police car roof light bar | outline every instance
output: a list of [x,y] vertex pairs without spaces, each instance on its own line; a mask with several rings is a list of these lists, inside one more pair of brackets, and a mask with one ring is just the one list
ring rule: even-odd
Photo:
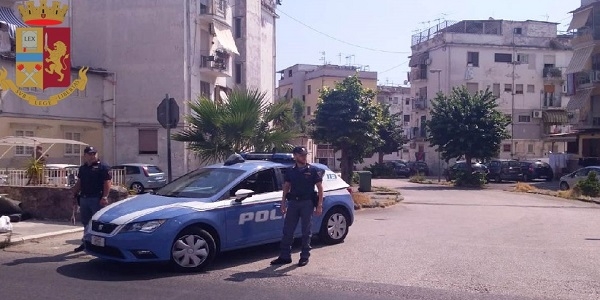
[[282,163],[292,163],[294,162],[293,155],[290,153],[270,153],[252,152],[248,152],[250,153],[246,153],[242,154],[242,157],[247,160],[262,160],[275,162]]

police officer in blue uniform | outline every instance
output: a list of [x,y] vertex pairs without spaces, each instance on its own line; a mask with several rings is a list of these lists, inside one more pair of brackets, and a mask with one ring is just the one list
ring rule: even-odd
[[[302,249],[298,266],[304,266],[309,263],[312,219],[312,214],[321,215],[323,208],[323,191],[322,182],[323,170],[315,167],[307,163],[307,151],[305,147],[298,146],[292,150],[296,162],[294,166],[286,170],[285,174],[281,207],[281,211],[285,215],[283,233],[283,237],[281,243],[281,252],[278,258],[271,262],[272,265],[279,265],[291,263],[291,248],[294,236],[294,232],[299,220],[301,224],[302,236]],[[317,191],[316,196],[314,190],[316,185]]]
[[[100,161],[97,156],[97,150],[93,147],[86,147],[84,150],[84,159],[85,163],[79,167],[78,179],[73,189],[77,203],[80,207],[81,222],[85,228],[88,224],[95,213],[108,204],[108,197],[110,190],[112,177],[109,171],[110,167]],[[84,243],[75,249],[76,253],[84,250]]]

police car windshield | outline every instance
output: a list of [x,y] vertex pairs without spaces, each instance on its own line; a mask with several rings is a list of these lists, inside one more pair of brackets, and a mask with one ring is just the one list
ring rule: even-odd
[[166,185],[157,192],[156,195],[171,197],[194,198],[209,198],[220,192],[226,186],[237,179],[244,171],[235,169],[219,168],[203,168],[187,174]]

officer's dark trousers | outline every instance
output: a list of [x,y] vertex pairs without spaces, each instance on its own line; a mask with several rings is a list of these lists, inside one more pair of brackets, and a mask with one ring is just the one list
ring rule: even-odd
[[87,226],[93,215],[102,208],[100,202],[101,197],[81,197],[80,202],[80,208],[81,222],[85,228]]
[[287,210],[284,222],[283,235],[281,246],[281,252],[280,257],[286,259],[291,258],[291,247],[293,242],[295,230],[299,220],[301,224],[302,236],[302,250],[300,256],[302,258],[309,258],[310,254],[310,249],[312,217],[314,210],[314,206],[312,200],[305,200],[301,201],[287,201]]

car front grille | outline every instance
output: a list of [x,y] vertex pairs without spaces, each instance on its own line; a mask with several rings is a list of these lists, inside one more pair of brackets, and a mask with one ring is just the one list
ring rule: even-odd
[[109,234],[113,232],[116,228],[119,225],[108,223],[104,223],[96,221],[92,221],[92,230],[96,232],[99,232]]

